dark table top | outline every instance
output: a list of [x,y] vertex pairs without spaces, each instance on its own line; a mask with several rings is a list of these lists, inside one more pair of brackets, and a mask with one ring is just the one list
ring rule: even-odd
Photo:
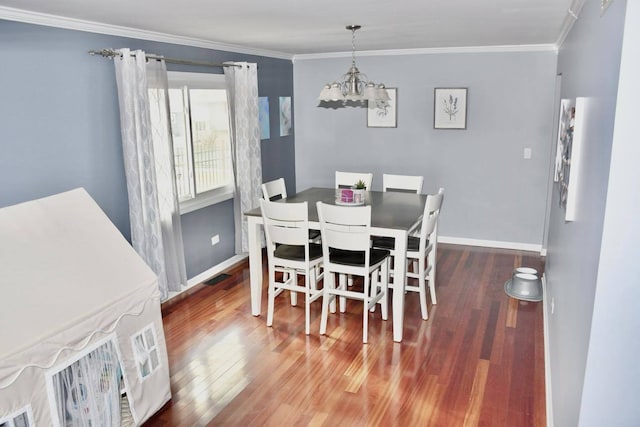
[[[403,229],[408,230],[418,219],[423,212],[427,195],[401,192],[394,192],[366,191],[364,204],[372,206],[372,227],[382,228]],[[318,222],[316,201],[335,205],[335,188],[319,188],[313,187],[298,193],[285,199],[279,200],[280,203],[293,203],[308,202],[309,222]],[[248,216],[262,216],[259,207],[244,213]]]

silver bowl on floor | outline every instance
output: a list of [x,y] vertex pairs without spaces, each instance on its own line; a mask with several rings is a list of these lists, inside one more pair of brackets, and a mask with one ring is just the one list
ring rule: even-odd
[[538,276],[534,274],[517,272],[517,268],[511,279],[506,282],[504,286],[505,292],[510,296],[517,299],[528,301],[537,302],[543,300],[543,295],[541,281]]

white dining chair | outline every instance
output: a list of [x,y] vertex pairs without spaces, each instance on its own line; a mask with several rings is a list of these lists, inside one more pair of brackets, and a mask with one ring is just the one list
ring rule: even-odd
[[360,181],[364,182],[366,190],[371,190],[371,186],[373,177],[373,173],[347,172],[339,171],[335,171],[335,188],[350,188],[356,185],[356,183]]
[[405,175],[383,174],[383,192],[391,191],[414,192],[417,194],[421,194],[424,178],[421,176]]
[[[432,304],[437,304],[436,289],[436,278],[437,256],[438,230],[439,219],[442,206],[444,199],[444,188],[440,188],[434,199],[433,206],[429,206],[429,210],[436,215],[434,229],[426,237],[432,246],[432,249],[427,254],[427,263],[431,266],[427,272],[428,276],[426,280],[428,280],[430,295]],[[414,260],[413,265],[415,272],[416,270],[416,261]],[[425,211],[428,211],[427,207],[425,207]]]
[[[386,192],[390,191],[403,192],[407,192],[419,194],[421,193],[423,184],[423,176],[387,174],[383,174],[383,191]],[[372,236],[372,245],[375,247],[380,247],[388,249],[391,251],[390,265],[390,276],[393,276],[393,269],[395,257],[395,253],[394,249],[395,243],[393,237]],[[418,226],[416,221],[414,228]]]
[[[270,201],[275,201],[287,198],[287,192],[285,183],[284,178],[278,178],[278,179],[263,183],[261,187],[264,199]],[[320,230],[310,229],[309,232],[309,239],[315,243],[319,243],[320,235]]]
[[263,198],[266,200],[273,201],[287,198],[287,192],[285,183],[284,178],[278,178],[278,179],[263,183],[261,187],[262,187]]
[[[439,211],[435,206],[439,203],[442,198],[440,195],[429,195],[426,205],[430,208],[425,208],[425,212],[421,224],[419,236],[409,236],[407,244],[407,266],[412,265],[412,268],[407,270],[406,275],[405,291],[417,292],[419,295],[421,311],[421,315],[424,320],[428,319],[427,298],[426,294],[428,285],[430,291],[432,304],[436,304],[435,295],[435,274],[436,268],[435,251],[436,245],[435,232]],[[411,280],[415,278],[415,282]]]
[[[374,249],[370,247],[371,206],[348,207],[331,205],[317,202],[317,208],[322,234],[322,241],[324,280],[320,334],[325,336],[327,327],[329,306],[334,303],[336,298],[345,298],[363,301],[363,343],[368,343],[368,318],[377,304],[381,304],[381,314],[384,321],[388,318],[388,261],[389,251],[382,249]],[[346,275],[363,276],[363,289],[348,288],[344,279]],[[334,285],[336,273],[340,278],[338,286]],[[342,303],[340,311],[345,311]]]
[[[437,304],[435,282],[437,251],[437,224],[444,196],[444,189],[440,188],[437,194],[428,195],[422,216],[410,233],[407,243],[407,270],[404,291],[419,292],[422,319],[428,319],[426,288],[428,283],[432,304]],[[373,237],[372,242],[373,247],[388,249],[392,258],[396,256],[395,249],[395,239],[386,237]],[[390,286],[394,291],[400,288],[392,278]],[[417,284],[412,283],[409,279],[417,279]],[[393,270],[390,268],[390,275],[393,279]]]
[[[267,247],[269,283],[268,288],[268,299],[267,326],[272,326],[274,314],[275,298],[286,289],[292,293],[292,305],[296,305],[296,300],[293,296],[299,293],[305,294],[305,334],[310,334],[310,306],[312,302],[322,296],[322,290],[318,286],[318,281],[322,279],[323,273],[319,273],[323,258],[321,245],[309,242],[308,235],[309,230],[308,221],[308,202],[296,203],[278,203],[260,199],[260,204],[264,225]],[[298,278],[300,274],[304,275],[304,285],[299,285]]]

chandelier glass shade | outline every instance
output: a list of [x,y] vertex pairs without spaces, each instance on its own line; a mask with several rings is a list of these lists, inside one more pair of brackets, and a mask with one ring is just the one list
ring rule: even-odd
[[384,84],[377,84],[369,80],[367,76],[359,71],[356,65],[355,54],[355,31],[362,27],[359,25],[348,25],[346,29],[352,31],[352,63],[350,69],[342,76],[340,81],[336,81],[326,84],[321,91],[318,99],[321,101],[352,101],[363,102],[367,101],[376,102],[385,102],[390,99]]

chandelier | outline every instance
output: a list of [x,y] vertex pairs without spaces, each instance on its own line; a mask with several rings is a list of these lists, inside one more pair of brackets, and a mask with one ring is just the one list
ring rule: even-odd
[[379,102],[385,102],[390,99],[386,90],[384,84],[377,84],[368,80],[367,76],[359,71],[356,65],[355,54],[355,34],[356,30],[360,29],[361,25],[347,25],[346,29],[352,31],[352,63],[349,71],[342,76],[340,81],[336,81],[326,84],[321,91],[318,100],[323,101],[358,101],[362,103],[366,101]]

